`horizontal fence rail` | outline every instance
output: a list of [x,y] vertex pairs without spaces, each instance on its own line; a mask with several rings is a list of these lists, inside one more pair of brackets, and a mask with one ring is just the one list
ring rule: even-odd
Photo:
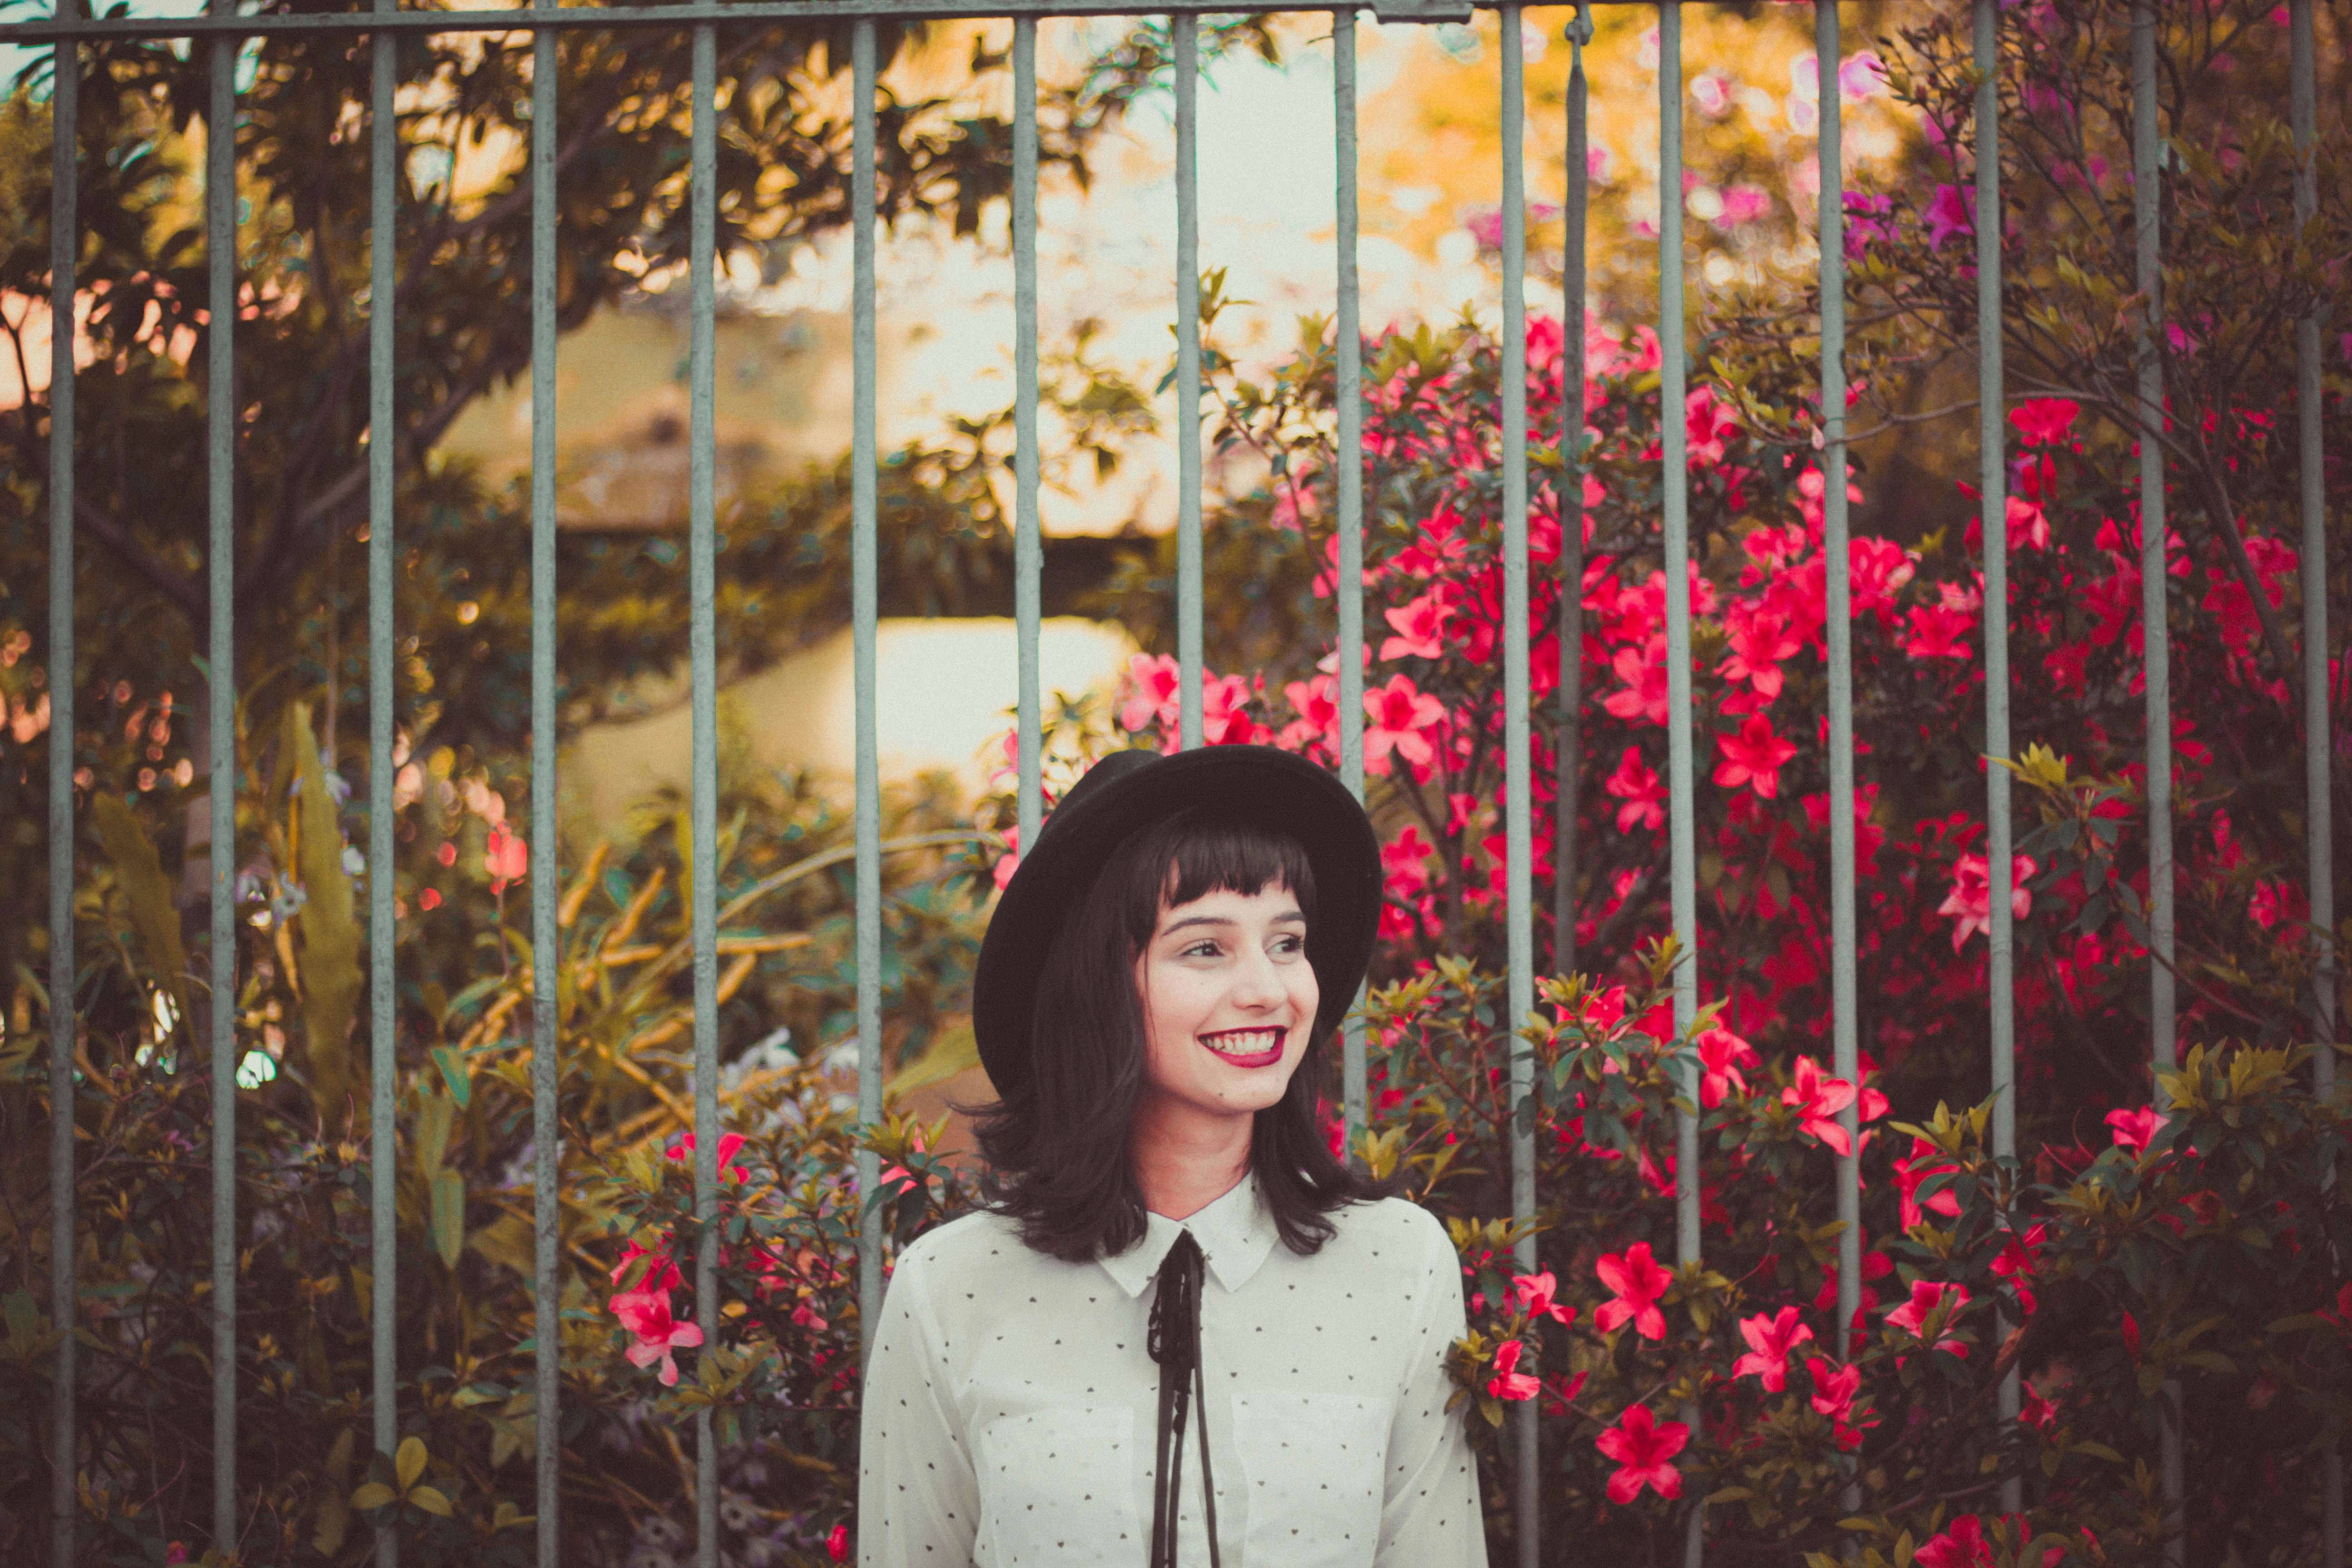
[[[854,114],[852,244],[856,1047],[859,1118],[882,1117],[880,803],[875,659],[877,624],[877,23],[1012,17],[1018,832],[1023,847],[1042,823],[1036,24],[1040,19],[1136,14],[1097,0],[882,0],[239,16],[229,0],[197,16],[97,18],[60,14],[0,26],[0,43],[54,45],[52,380],[48,402],[53,737],[73,734],[76,130],[83,42],[207,39],[210,75],[205,214],[207,255],[235,256],[236,87],[239,41],[253,37],[368,36],[372,216],[377,237],[394,234],[396,214],[394,97],[401,35],[531,32],[531,928],[537,1554],[543,1568],[562,1562],[556,552],[558,33],[626,28],[691,32],[689,554],[694,1121],[696,1213],[717,1213],[716,59],[719,30],[817,20],[850,22]],[[238,1520],[235,778],[235,332],[208,334],[211,1148],[215,1540],[233,1542]],[[1834,1072],[1857,1079],[1855,796],[1847,462],[1839,12],[1818,5],[1820,384],[1827,595],[1827,721]],[[1658,5],[1659,309],[1672,927],[1686,960],[1675,973],[1674,1014],[1686,1028],[1700,1010],[1683,196],[1683,13]],[[1501,5],[1503,573],[1508,1005],[1513,1020],[1535,1006],[1522,9]],[[394,442],[370,440],[368,511],[373,1441],[388,1455],[397,1443],[394,916]],[[1365,443],[1358,258],[1357,23],[1456,21],[1473,14],[1448,0],[1333,10],[1339,773],[1360,798],[1364,788],[1363,559]],[[2140,330],[2151,947],[2168,961],[2171,936],[2158,224],[2162,166],[2153,0],[2137,7],[2130,63],[2140,286],[2155,307]],[[1554,971],[1575,963],[1577,724],[1580,715],[1587,84],[1585,0],[1566,40],[1576,49],[1567,100]],[[1197,17],[1231,12],[1225,0],[1176,0],[1153,9],[1171,20],[1176,187],[1177,635],[1185,746],[1202,742],[1202,430]],[[1977,62],[1975,225],[1987,753],[2010,754],[1997,0],[1972,0]],[[2296,325],[2305,734],[2328,735],[2319,320]],[[2015,1156],[2009,774],[1988,767],[1990,1079],[1996,1152]],[[53,1322],[71,1331],[74,1299],[74,1016],[53,1008]],[[72,749],[51,740],[51,997],[74,996]],[[2312,0],[2290,0],[2299,219],[2316,211]],[[394,429],[393,247],[371,254],[369,405],[372,429]],[[2331,930],[2329,759],[2324,743],[2307,747],[2312,923]],[[1837,1310],[1843,1333],[1862,1296],[1859,1161],[1837,1163]],[[76,1498],[71,1457],[79,1449],[69,1397],[54,1415],[53,1549],[57,1564],[76,1562]],[[1519,1563],[1538,1561],[1537,1410],[1532,1401],[1514,1428]],[[1697,1121],[1677,1114],[1677,1252],[1700,1262]],[[709,1409],[695,1419],[698,1563],[718,1563],[718,1454]],[[1351,1145],[1367,1126],[1366,1049],[1360,1018],[1349,1023],[1342,1053],[1344,1121]],[[868,1208],[859,1236],[861,1325],[880,1309],[884,1273],[881,1215]],[[2174,997],[2168,961],[2152,963],[2150,1052],[2157,1071],[2172,1067]],[[695,1262],[704,1343],[718,1335],[716,1227],[705,1226]],[[1538,1215],[1534,1146],[1514,1134],[1511,1203],[1517,1219]],[[2324,1560],[2343,1563],[2341,1472],[2325,1469]],[[2334,1039],[2333,954],[2323,938],[2312,1010],[2318,1038]],[[236,320],[237,270],[213,265],[211,320]],[[2163,1445],[2167,1504],[2182,1500],[2179,1429]],[[1533,1058],[1517,1049],[1509,1067],[1514,1100],[1533,1090]],[[75,1388],[74,1337],[55,1351],[59,1387]],[[1685,1562],[1705,1554],[1703,1510],[1690,1511]],[[877,1156],[860,1152],[854,1178],[871,1195]],[[2019,1409],[2013,1371],[2000,1390],[2000,1414]],[[2315,1068],[2324,1089],[2335,1068],[2325,1051]]]

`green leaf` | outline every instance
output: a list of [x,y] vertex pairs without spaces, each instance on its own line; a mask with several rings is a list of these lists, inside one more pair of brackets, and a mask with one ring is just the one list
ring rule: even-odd
[[419,1486],[408,1495],[407,1501],[428,1512],[446,1518],[454,1518],[454,1510],[447,1497],[438,1489],[430,1486]]
[[380,1482],[368,1482],[358,1489],[351,1495],[350,1505],[353,1510],[363,1512],[384,1507],[396,1500],[396,1495],[391,1487]]
[[419,1174],[429,1182],[443,1164],[454,1124],[455,1106],[453,1101],[443,1096],[427,1092],[420,1095],[420,1109],[415,1123],[415,1160]]
[[440,1069],[457,1108],[463,1110],[469,1104],[471,1070],[462,1054],[450,1047],[433,1047],[431,1057]]
[[436,1250],[446,1267],[454,1268],[464,1246],[466,1190],[463,1173],[445,1167],[434,1173],[430,1189],[430,1228]]
[[427,1451],[422,1439],[412,1436],[400,1444],[394,1456],[394,1472],[399,1491],[404,1494],[411,1490],[424,1473],[427,1463]]
[[151,970],[173,999],[176,1019],[187,1018],[186,959],[181,939],[180,921],[154,846],[127,805],[112,792],[98,792],[91,802],[97,827]]
[[298,939],[306,1049],[313,1102],[331,1124],[341,1124],[348,1100],[359,1104],[365,1098],[350,1065],[349,1037],[362,981],[359,956],[362,940],[351,882],[343,868],[344,842],[306,704],[294,703],[287,710],[282,756],[291,756],[299,773],[292,823],[293,856],[307,898],[292,923]]

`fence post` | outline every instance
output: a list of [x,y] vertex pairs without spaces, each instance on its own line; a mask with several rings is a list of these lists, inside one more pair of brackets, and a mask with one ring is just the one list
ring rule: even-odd
[[[370,1152],[372,1448],[391,1455],[398,1444],[396,1333],[398,1304],[395,835],[394,556],[397,429],[394,393],[396,310],[397,38],[387,30],[371,40],[371,198],[369,320],[368,525],[370,731],[369,752]],[[398,1538],[386,1531],[376,1539],[376,1559],[384,1568],[398,1568]],[[373,0],[377,14],[390,14],[395,0]]]
[[[852,205],[853,252],[853,628],[856,706],[855,756],[856,1022],[859,1121],[869,1128],[882,1117],[879,827],[880,805],[876,703],[876,645],[878,616],[876,305],[875,301],[876,128],[876,29],[872,19],[861,18],[852,26],[854,111]],[[879,1161],[873,1150],[860,1149],[856,1158],[860,1209],[860,1355],[868,1354],[883,1299],[881,1210],[873,1201],[879,1185]]]
[[[1335,330],[1337,434],[1335,444],[1337,563],[1333,595],[1338,615],[1336,698],[1339,728],[1338,769],[1340,778],[1360,802],[1364,798],[1363,738],[1363,405],[1358,250],[1360,240],[1356,11],[1333,11],[1337,309]],[[1357,1005],[1341,1026],[1343,1140],[1351,1165],[1359,1141],[1368,1131],[1369,1103],[1365,1024],[1360,1009],[1364,992],[1360,986]]]
[[1176,291],[1178,345],[1174,394],[1179,480],[1177,617],[1180,677],[1180,743],[1186,750],[1202,744],[1203,697],[1202,490],[1197,160],[1198,16],[1187,12],[1171,19],[1176,127],[1175,178],[1177,206]]
[[1558,509],[1561,532],[1558,640],[1558,689],[1556,700],[1552,972],[1564,976],[1575,970],[1577,960],[1577,905],[1580,816],[1582,663],[1583,647],[1585,359],[1586,231],[1589,202],[1588,89],[1582,50],[1593,36],[1589,0],[1578,0],[1576,15],[1565,31],[1572,57],[1566,89],[1566,134],[1562,301],[1563,363]]
[[[237,781],[234,614],[235,588],[234,481],[236,420],[234,333],[236,317],[236,37],[222,35],[211,44],[205,186],[207,275],[208,625],[211,843],[210,932],[213,1219],[212,1288],[214,1411],[213,1530],[216,1545],[225,1555],[236,1552],[236,1013],[235,803]],[[235,0],[212,0],[215,15],[232,15]]]
[[[48,777],[50,1191],[52,1327],[60,1336],[54,1352],[51,1495],[54,1564],[70,1568],[76,1555],[78,1447],[76,1178],[77,1079],[74,884],[75,841],[74,765],[78,681],[75,669],[75,305],[78,251],[78,118],[81,70],[78,42],[63,39],[55,44],[52,89],[51,344],[49,460],[49,771]],[[58,0],[60,15],[73,14],[77,0]],[[179,1023],[193,1042],[194,1019]]]
[[1016,398],[1014,576],[1018,669],[1017,714],[1017,818],[1020,852],[1027,851],[1042,826],[1042,706],[1039,636],[1042,609],[1042,548],[1039,493],[1037,275],[1036,271],[1038,152],[1035,72],[1036,18],[1026,15],[1013,19],[1013,168],[1012,210],[1014,268]]

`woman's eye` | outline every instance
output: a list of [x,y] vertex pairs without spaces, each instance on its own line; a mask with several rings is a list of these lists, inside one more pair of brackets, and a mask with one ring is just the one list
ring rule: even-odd
[[1218,955],[1219,950],[1215,942],[1202,940],[1183,949],[1180,956],[1186,957],[1202,957],[1213,958]]
[[1303,952],[1304,941],[1302,937],[1293,935],[1277,938],[1273,945],[1273,951],[1279,955],[1295,956]]

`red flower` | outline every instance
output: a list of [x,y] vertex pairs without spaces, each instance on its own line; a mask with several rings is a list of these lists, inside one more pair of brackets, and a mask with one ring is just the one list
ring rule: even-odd
[[1727,1091],[1735,1089],[1743,1095],[1749,1091],[1739,1068],[1758,1065],[1760,1059],[1748,1042],[1727,1029],[1714,1026],[1696,1037],[1702,1069],[1701,1100],[1702,1109],[1713,1109],[1720,1105]]
[[846,1562],[849,1558],[849,1535],[845,1522],[836,1524],[828,1536],[826,1545],[828,1559],[835,1563]]
[[1801,650],[1804,642],[1784,617],[1760,605],[1751,608],[1736,603],[1726,618],[1729,651],[1717,672],[1731,681],[1748,680],[1758,697],[1776,699],[1785,687],[1780,663]]
[[2079,405],[2074,400],[2063,398],[2044,398],[2026,401],[2011,411],[2009,417],[2028,444],[2044,445],[2060,443],[2065,439],[2079,412]]
[[1907,1159],[1898,1159],[1892,1163],[1901,1205],[1901,1223],[1906,1230],[1923,1222],[1927,1211],[1955,1217],[1961,1212],[1957,1195],[1948,1188],[1931,1196],[1924,1205],[1916,1201],[1916,1193],[1928,1177],[1954,1171],[1957,1167],[1942,1159],[1941,1151],[1927,1140],[1915,1136],[1912,1152]]
[[1665,639],[1662,634],[1651,637],[1642,647],[1622,647],[1613,656],[1612,668],[1624,688],[1608,695],[1602,705],[1613,716],[1664,725],[1668,709],[1668,673],[1665,663]]
[[1594,1441],[1605,1457],[1620,1461],[1606,1488],[1610,1501],[1622,1505],[1632,1501],[1646,1485],[1664,1500],[1679,1497],[1683,1479],[1670,1459],[1687,1445],[1689,1427],[1681,1422],[1657,1424],[1645,1405],[1628,1406],[1618,1426],[1603,1430]]
[[1616,771],[1603,783],[1606,793],[1627,803],[1618,809],[1616,822],[1621,832],[1630,832],[1637,825],[1654,831],[1664,824],[1666,795],[1665,788],[1658,773],[1644,762],[1637,746],[1627,746]]
[[1539,1390],[1539,1379],[1516,1370],[1524,1348],[1521,1342],[1515,1339],[1504,1342],[1496,1351],[1493,1363],[1496,1375],[1486,1384],[1487,1393],[1496,1398],[1507,1401],[1523,1401],[1533,1397]]
[[[1990,932],[1990,893],[1988,858],[1981,855],[1963,855],[1955,861],[1952,889],[1937,912],[1957,918],[1952,944],[1957,953],[1973,931]],[[2026,884],[2039,868],[2031,856],[2016,855],[2012,866],[2011,904],[2013,917],[2023,920],[2031,911],[2032,894]]]
[[1913,1561],[1923,1568],[1992,1568],[1994,1560],[1990,1544],[1984,1539],[1980,1521],[1974,1516],[1964,1516],[1956,1520],[1947,1531],[1920,1545]]
[[1283,728],[1277,742],[1286,750],[1304,751],[1312,743],[1332,744],[1339,727],[1335,677],[1318,674],[1307,681],[1291,681],[1284,687],[1286,696],[1300,717]]
[[1913,607],[1908,613],[1910,629],[1902,641],[1906,656],[1914,659],[1948,658],[1965,661],[1974,657],[1965,639],[1974,619],[1969,612],[1948,605]]
[[[647,1267],[643,1277],[632,1289],[637,1291],[666,1291],[682,1287],[682,1277],[674,1260],[666,1252],[656,1253],[631,1240],[617,1265],[610,1272],[611,1282],[618,1286],[635,1263],[641,1258],[656,1258],[657,1262]],[[657,1240],[665,1249],[667,1245],[667,1237],[658,1237]]]
[[1888,1313],[1886,1321],[1925,1341],[1929,1337],[1927,1331],[1932,1327],[1937,1335],[1932,1348],[1949,1352],[1962,1360],[1969,1353],[1967,1346],[1957,1338],[1942,1337],[1943,1331],[1968,1302],[1970,1295],[1965,1287],[1917,1279],[1912,1284],[1910,1301]]
[[1853,1140],[1843,1126],[1834,1120],[1837,1113],[1855,1102],[1856,1091],[1851,1083],[1823,1075],[1816,1059],[1800,1055],[1795,1063],[1795,1082],[1782,1091],[1781,1101],[1797,1110],[1801,1128],[1843,1157],[1854,1153]]
[[1381,647],[1379,658],[1388,660],[1409,655],[1433,659],[1443,656],[1445,624],[1454,613],[1453,606],[1441,601],[1442,588],[1432,588],[1402,608],[1384,611],[1384,617],[1398,635],[1387,638]]
[[1766,1393],[1780,1393],[1786,1389],[1787,1359],[1799,1344],[1813,1340],[1812,1330],[1798,1321],[1798,1308],[1789,1304],[1770,1317],[1759,1313],[1739,1322],[1741,1335],[1750,1348],[1733,1366],[1734,1376],[1757,1373]]
[[[719,1180],[726,1182],[740,1182],[745,1179],[745,1171],[732,1163],[745,1141],[744,1135],[730,1132],[720,1135],[717,1152],[717,1170]],[[679,1142],[667,1151],[667,1157],[673,1161],[685,1161],[696,1149],[695,1134],[689,1131],[683,1134]]]
[[694,1324],[675,1321],[668,1290],[627,1291],[614,1296],[610,1304],[614,1314],[637,1342],[625,1352],[628,1360],[641,1369],[660,1363],[660,1382],[673,1387],[679,1378],[673,1356],[674,1348],[698,1346],[704,1342],[701,1330]]
[[1594,1325],[1602,1332],[1613,1331],[1631,1319],[1642,1337],[1663,1341],[1665,1331],[1664,1319],[1657,1304],[1673,1280],[1673,1273],[1654,1261],[1649,1243],[1631,1245],[1622,1254],[1601,1256],[1595,1267],[1601,1281],[1614,1293],[1615,1299],[1595,1310]]
[[2019,1420],[2045,1433],[2053,1432],[2057,1420],[2055,1406],[2029,1383],[2022,1385],[2023,1397],[2021,1402]]
[[1723,760],[1717,764],[1712,778],[1717,784],[1731,788],[1750,784],[1758,795],[1768,800],[1777,797],[1779,769],[1796,754],[1796,745],[1777,736],[1768,716],[1760,713],[1748,715],[1737,736],[1717,736],[1717,746]]
[[1559,1304],[1556,1300],[1557,1282],[1551,1271],[1547,1270],[1535,1274],[1516,1277],[1511,1285],[1517,1306],[1531,1319],[1549,1317],[1565,1327],[1572,1324],[1576,1314],[1575,1309]]
[[2105,1120],[2114,1130],[2114,1143],[2117,1148],[2144,1152],[2149,1150],[2158,1131],[2168,1124],[2168,1119],[2148,1106],[2134,1110],[2119,1110],[2109,1112]]
[[1364,736],[1364,762],[1368,771],[1385,776],[1389,770],[1389,754],[1393,752],[1409,764],[1417,779],[1425,779],[1434,759],[1434,750],[1428,731],[1443,722],[1447,714],[1439,699],[1421,693],[1411,679],[1401,673],[1393,676],[1384,686],[1366,691],[1363,700],[1369,722]]
[[1859,1367],[1849,1364],[1831,1370],[1826,1360],[1816,1360],[1809,1364],[1817,1391],[1811,1398],[1811,1404],[1816,1411],[1841,1424],[1850,1421],[1853,1414],[1853,1402],[1858,1391],[1861,1374]]
[[2136,1367],[2141,1360],[2141,1331],[2136,1317],[2126,1309],[2122,1315],[2122,1338],[2129,1358]]
[[1990,1266],[1994,1273],[2009,1279],[2023,1312],[2030,1316],[2036,1309],[2036,1298],[2025,1282],[2034,1271],[2034,1250],[2042,1245],[2046,1236],[2046,1226],[2037,1223],[2021,1237],[2012,1233],[2002,1250]]
[[1165,727],[1181,721],[1181,668],[1174,657],[1137,654],[1129,658],[1127,684],[1130,694],[1118,711],[1121,728],[1139,732],[1156,722]]
[[529,865],[529,845],[525,839],[507,832],[502,826],[493,825],[489,831],[485,850],[485,870],[490,879],[493,894],[501,893],[505,887],[525,878]]

